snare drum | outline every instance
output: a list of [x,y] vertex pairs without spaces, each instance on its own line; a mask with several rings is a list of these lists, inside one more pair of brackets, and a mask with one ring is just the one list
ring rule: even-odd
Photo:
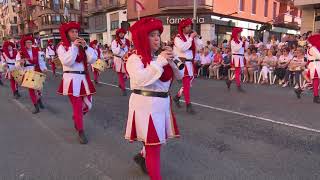
[[107,66],[106,62],[100,59],[99,59],[91,66],[94,68],[102,72],[104,72]]
[[21,85],[21,83],[22,83],[25,72],[22,70],[14,70],[10,72],[12,73],[11,74],[17,84]]
[[43,89],[43,85],[45,81],[46,77],[46,75],[42,73],[34,71],[27,71],[24,76],[24,78],[21,86],[28,88],[37,90],[41,90]]

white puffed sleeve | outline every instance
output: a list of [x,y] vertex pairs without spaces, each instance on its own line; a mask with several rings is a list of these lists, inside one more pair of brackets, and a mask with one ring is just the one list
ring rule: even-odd
[[76,47],[73,43],[70,48],[69,46],[69,48],[67,52],[63,45],[61,45],[58,47],[57,52],[59,58],[61,62],[64,66],[71,66],[75,63],[78,53],[78,47]]
[[87,62],[90,64],[94,64],[96,62],[97,58],[97,54],[96,54],[94,49],[90,47],[88,47],[85,52],[87,57]]
[[178,37],[176,37],[175,36],[174,43],[176,47],[179,51],[183,52],[189,49],[190,49],[190,48],[192,44],[192,40],[194,40],[190,37],[186,39],[188,40],[185,42]]
[[141,87],[147,86],[152,84],[161,77],[161,76],[163,72],[163,67],[166,63],[166,59],[159,55],[156,61],[152,61],[147,67],[144,67],[144,65],[138,55],[132,54],[128,59],[126,66],[127,71],[130,77],[130,81],[132,81],[131,83]]
[[48,70],[47,69],[47,68],[45,60],[45,56],[44,52],[41,52],[40,50],[38,57],[39,62],[39,66],[41,70],[42,71]]

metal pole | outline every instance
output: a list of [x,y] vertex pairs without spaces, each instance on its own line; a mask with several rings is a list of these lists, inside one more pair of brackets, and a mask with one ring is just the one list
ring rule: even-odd
[[196,27],[197,17],[197,0],[194,0],[193,16],[193,30],[196,31]]

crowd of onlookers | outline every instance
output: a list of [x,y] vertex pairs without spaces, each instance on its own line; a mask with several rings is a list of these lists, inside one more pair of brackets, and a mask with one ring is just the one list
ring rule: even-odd
[[[300,36],[288,35],[283,36],[281,40],[276,39],[274,35],[272,35],[267,43],[263,43],[262,41],[257,41],[252,38],[248,37],[246,42],[244,60],[241,64],[242,68],[242,81],[248,83],[271,84],[276,82],[283,87],[290,85],[294,86],[297,88],[305,82],[309,81],[306,75],[307,63],[306,52],[307,54],[307,38],[312,33],[307,33]],[[201,49],[196,53],[195,60],[195,75],[199,77],[205,77],[215,79],[233,79],[233,69],[231,65],[231,61],[232,55],[229,42],[225,39],[222,43],[214,44],[208,40],[205,47]]]

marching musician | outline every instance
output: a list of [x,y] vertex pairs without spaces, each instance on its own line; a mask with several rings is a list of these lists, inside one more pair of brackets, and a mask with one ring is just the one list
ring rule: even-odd
[[175,54],[179,57],[179,59],[185,62],[184,72],[184,76],[182,80],[183,85],[173,100],[176,104],[178,108],[180,105],[179,101],[183,93],[185,99],[186,107],[186,111],[189,113],[194,114],[195,112],[192,107],[191,105],[190,96],[190,90],[192,81],[194,78],[194,60],[196,53],[196,51],[201,49],[203,47],[203,43],[200,37],[197,33],[192,31],[191,24],[192,26],[192,20],[189,18],[182,20],[179,24],[178,29],[178,33],[174,40],[174,50]]
[[144,147],[141,152],[134,157],[135,162],[141,167],[144,172],[149,174],[151,180],[161,180],[160,165],[160,149],[162,144],[166,143],[167,138],[179,137],[179,132],[174,114],[173,114],[170,103],[169,89],[174,78],[181,79],[183,76],[183,70],[179,71],[173,60],[174,57],[172,47],[167,47],[157,56],[160,46],[160,36],[163,31],[162,21],[154,18],[145,18],[136,22],[130,29],[135,49],[128,59],[126,65],[127,71],[130,77],[130,85],[133,92],[130,97],[128,118],[125,138],[131,141],[143,141]]
[[76,22],[69,22],[61,25],[60,28],[61,42],[57,49],[57,53],[63,67],[63,76],[58,91],[59,94],[63,95],[68,96],[73,110],[73,114],[74,126],[78,134],[80,144],[87,144],[88,142],[87,138],[84,131],[83,122],[83,116],[91,109],[92,105],[92,95],[96,93],[95,87],[91,81],[88,70],[88,65],[96,62],[97,56],[93,48],[89,47],[84,39],[79,37],[80,24]]
[[[104,60],[103,59],[103,54],[98,46],[98,42],[99,41],[95,40],[91,42],[90,43],[90,47],[94,49],[94,51],[96,54],[98,59]],[[94,81],[97,85],[98,83],[98,79],[100,75],[101,72],[97,69],[92,66],[92,68],[94,76]]]
[[[17,54],[16,59],[19,63],[16,63],[16,64],[18,68],[22,68],[25,72],[30,71],[42,72],[46,72],[47,70],[46,64],[44,58],[44,54],[40,52],[39,48],[37,47],[33,47],[33,46],[35,42],[34,38],[30,35],[22,37],[22,38],[20,42],[20,46],[21,46],[20,50]],[[44,106],[41,99],[41,92],[37,90],[29,88],[28,90],[29,92],[30,97],[34,106],[34,111],[33,109],[32,113],[35,114],[40,112],[40,108],[44,110]]]
[[114,55],[114,60],[113,58],[114,64],[114,69],[117,73],[118,77],[118,81],[120,89],[121,89],[123,97],[124,96],[126,96],[125,83],[125,78],[126,72],[125,67],[125,63],[123,59],[125,54],[129,51],[130,47],[130,42],[129,40],[125,38],[126,30],[122,28],[121,28],[116,31],[116,39],[112,41],[111,48],[112,51]]
[[53,40],[51,39],[49,40],[48,41],[48,45],[46,49],[46,59],[48,59],[51,66],[52,71],[54,76],[56,76],[56,66],[53,60],[56,56],[56,48],[54,44],[53,45]]
[[10,85],[14,98],[18,99],[20,96],[17,83],[14,79],[12,73],[12,71],[16,70],[16,65],[15,67],[17,53],[18,53],[16,49],[14,49],[15,45],[15,44],[9,41],[5,41],[3,44],[3,51],[1,55],[1,63],[3,67],[7,70],[6,77],[6,78],[10,80]]

